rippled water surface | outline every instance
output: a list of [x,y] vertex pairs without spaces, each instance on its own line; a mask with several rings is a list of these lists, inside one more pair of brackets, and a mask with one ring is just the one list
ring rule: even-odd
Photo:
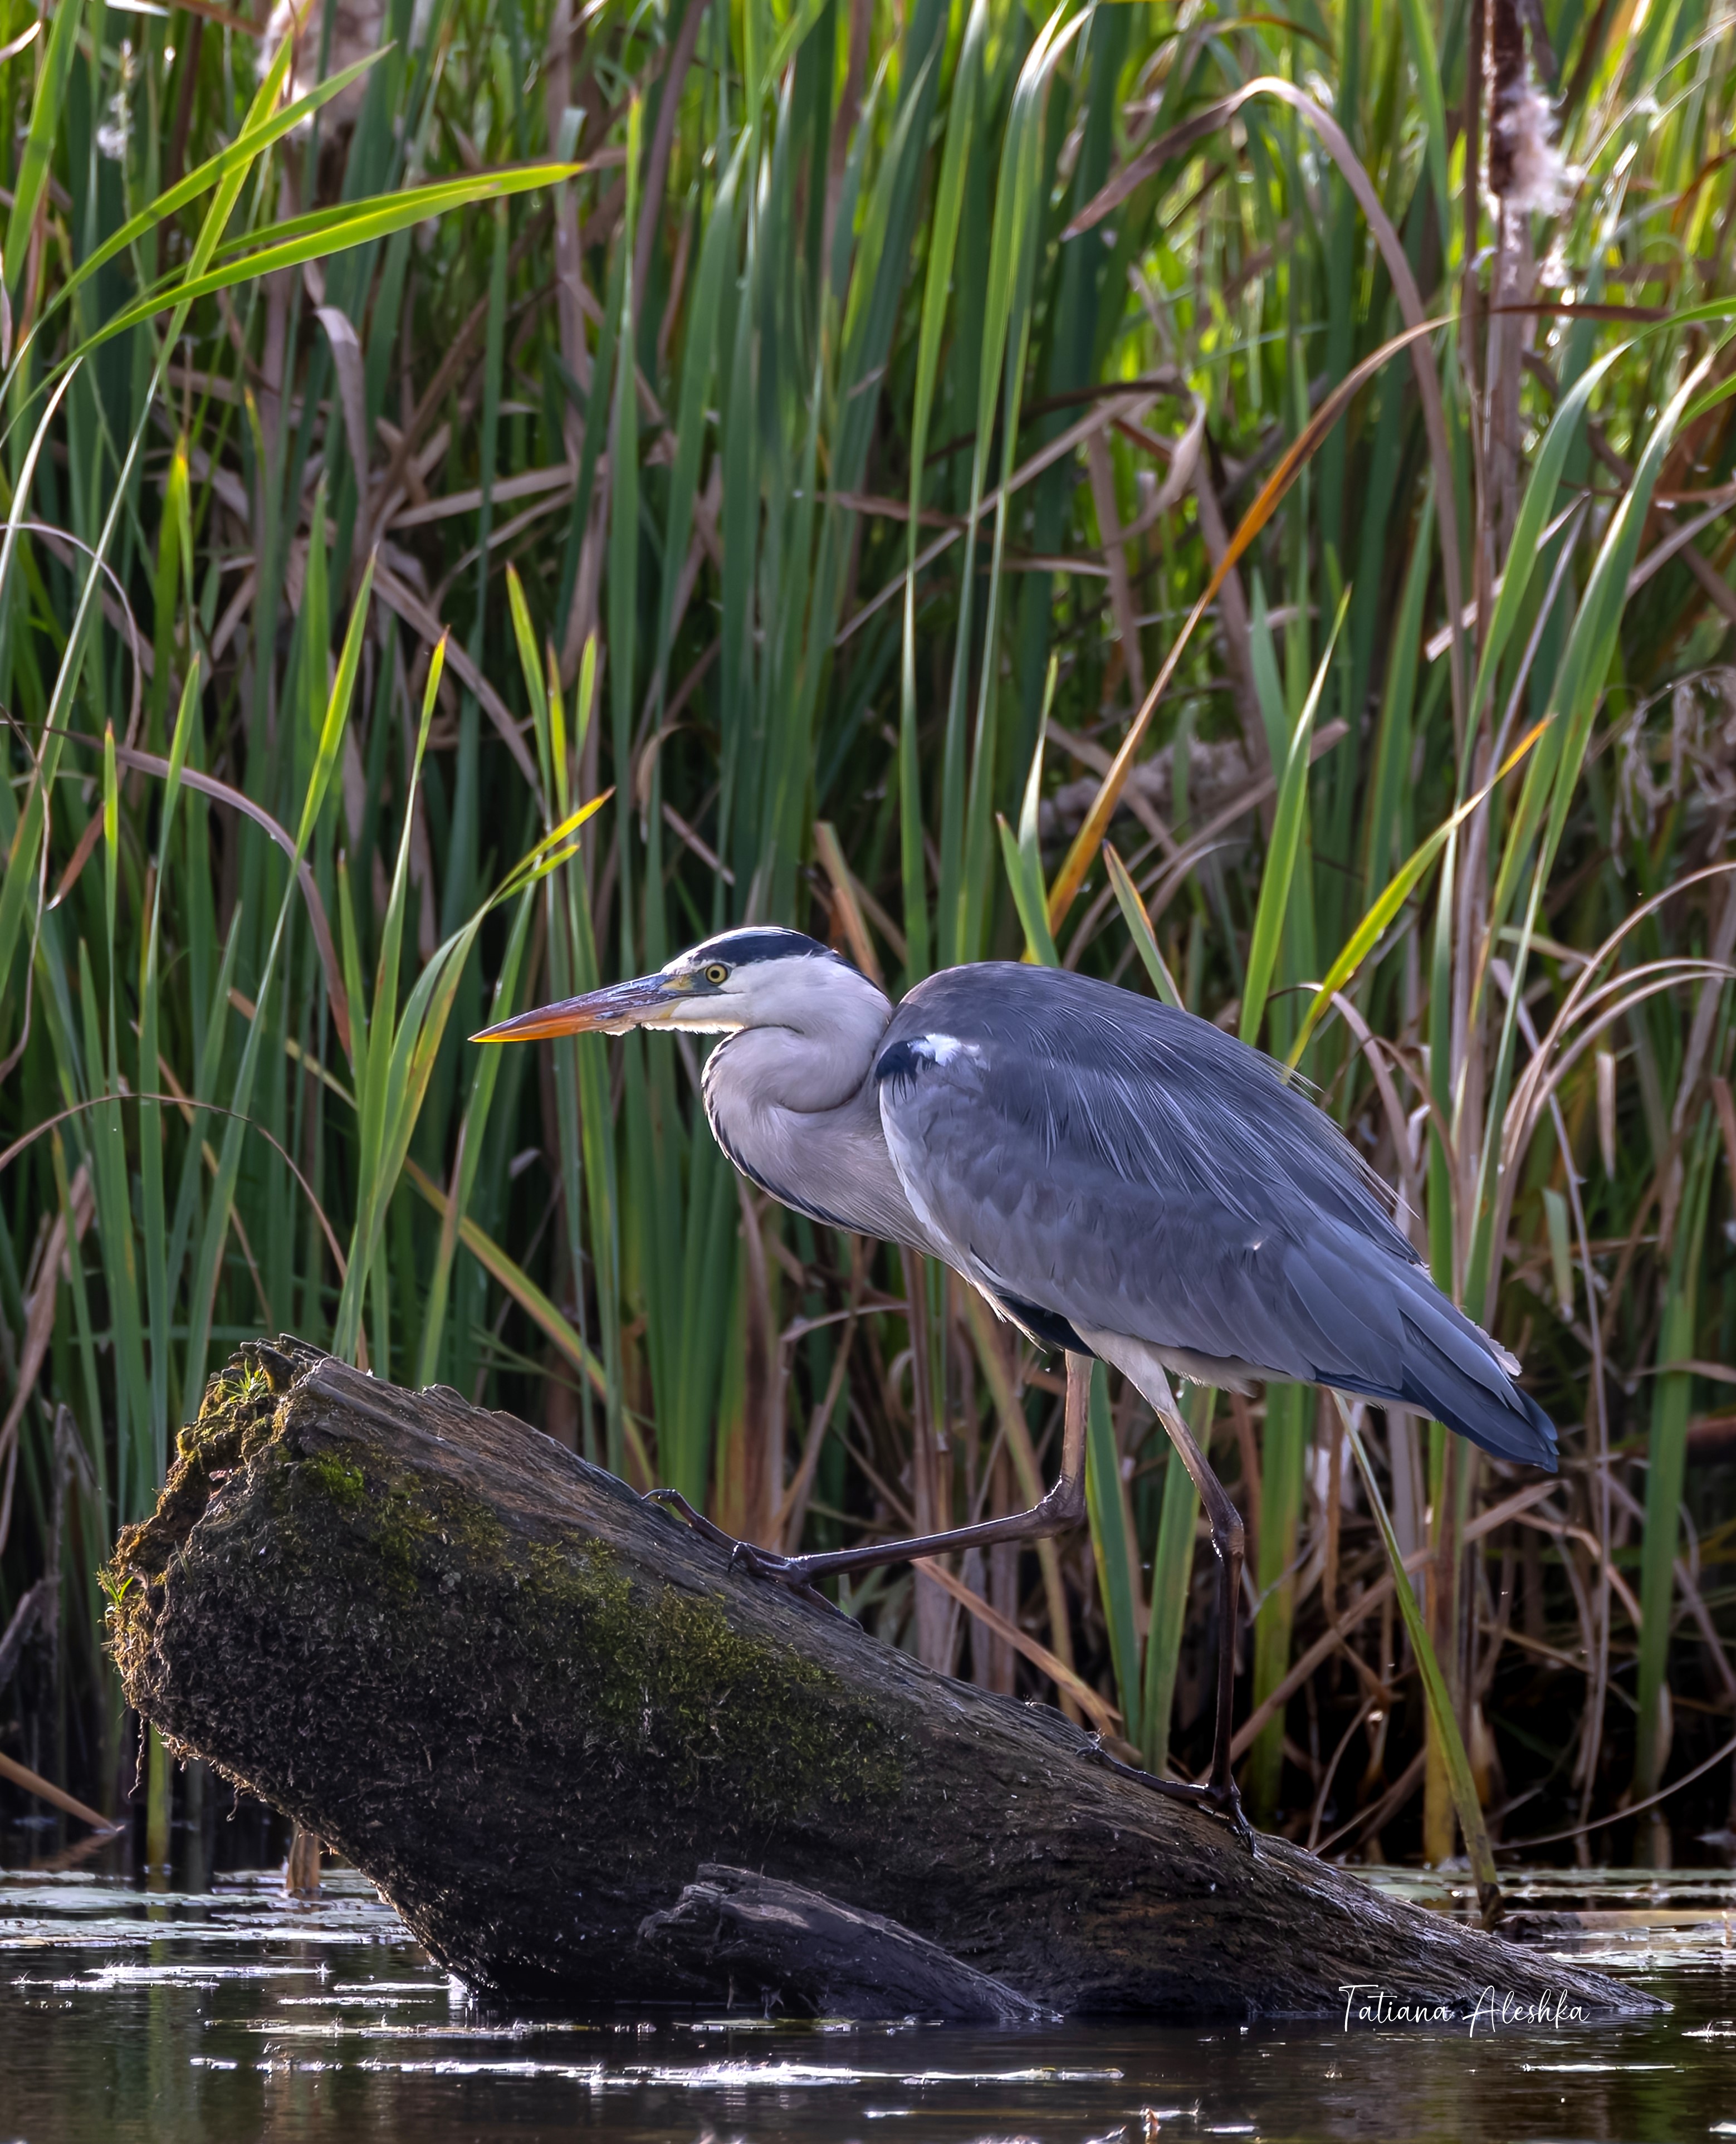
[[[481,2144],[595,2133],[610,2139],[885,2144],[1036,2139],[1045,2144],[1142,2144],[1158,2137],[1589,2139],[1659,2144],[1736,2133],[1736,1877],[1704,1873],[1542,1873],[1510,1884],[1515,1903],[1540,1913],[1577,1912],[1581,1925],[1550,1934],[1558,1954],[1606,1968],[1674,2004],[1668,2015],[1618,2024],[1431,2028],[1319,2022],[1236,2029],[1074,2023],[1012,2034],[925,2027],[767,2023],[677,2012],[500,2010],[478,2004],[434,1966],[366,1883],[340,1872],[314,1904],[287,1901],[275,1873],[224,1880],[211,1894],[153,1896],[100,1877],[0,1874],[0,2144],[216,2143],[365,2137],[404,2144]],[[1441,1880],[1388,1871],[1377,1881],[1445,1911],[1464,1906]]]

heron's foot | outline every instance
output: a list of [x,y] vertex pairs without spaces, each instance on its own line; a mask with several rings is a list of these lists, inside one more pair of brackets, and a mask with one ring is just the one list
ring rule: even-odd
[[645,1493],[645,1500],[670,1507],[702,1538],[729,1551],[730,1568],[743,1567],[753,1576],[781,1585],[835,1614],[841,1612],[811,1585],[811,1566],[818,1560],[813,1557],[789,1557],[732,1536],[696,1510],[679,1491],[657,1488]]
[[679,1492],[672,1489],[657,1488],[644,1492],[642,1501],[669,1507],[687,1523],[692,1531],[712,1544],[733,1551],[745,1546],[702,1515]]
[[779,1585],[835,1616],[844,1616],[844,1611],[812,1584],[816,1565],[823,1561],[813,1556],[790,1557],[739,1540],[731,1544],[731,1568],[745,1567],[752,1576]]
[[1160,1794],[1225,1819],[1252,1857],[1256,1853],[1254,1831],[1246,1815],[1234,1779],[1194,1783],[1173,1779],[1150,1773],[1116,1759],[1094,1737],[1090,1750],[1095,1759],[1118,1774],[1133,1779]]

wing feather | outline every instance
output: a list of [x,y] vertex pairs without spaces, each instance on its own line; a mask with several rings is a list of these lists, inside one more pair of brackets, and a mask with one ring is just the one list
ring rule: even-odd
[[1510,1382],[1495,1344],[1440,1293],[1392,1218],[1383,1189],[1329,1118],[1267,1059],[1203,1021],[1088,978],[1022,965],[986,964],[935,975],[911,991],[890,1022],[875,1067],[880,1115],[893,1164],[912,1204],[962,1271],[1002,1299],[1016,1299],[1074,1328],[1134,1338],[1188,1375],[1269,1376],[1318,1382],[1424,1409],[1493,1450],[1553,1465],[1553,1432],[1542,1412]]

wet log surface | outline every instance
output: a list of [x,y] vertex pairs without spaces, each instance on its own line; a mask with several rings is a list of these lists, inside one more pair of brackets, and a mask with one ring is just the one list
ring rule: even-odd
[[1058,1714],[954,1682],[831,1613],[728,1567],[727,1555],[545,1437],[441,1387],[409,1394],[290,1340],[245,1348],[211,1385],[153,1517],[117,1544],[113,1640],[128,1699],[185,1754],[196,1754],[330,1842],[379,1885],[436,1958],[484,1991],[619,2001],[767,2002],[868,2014],[1019,2015],[1019,2008],[1237,2017],[1342,2012],[1347,1983],[1469,2007],[1487,1987],[1523,2000],[1560,1992],[1591,2012],[1654,2008],[1636,1992],[1385,1898],[1285,1841],[1262,1837],[1252,1857],[1225,1828],[1094,1763],[1089,1740]]

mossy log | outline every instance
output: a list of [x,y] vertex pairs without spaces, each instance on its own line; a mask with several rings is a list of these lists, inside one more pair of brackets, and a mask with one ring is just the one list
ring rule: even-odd
[[[197,1754],[331,1843],[377,1883],[436,1958],[481,1990],[619,2001],[841,2003],[861,2015],[901,2012],[917,1961],[934,2009],[959,2014],[1135,2010],[1178,2017],[1321,2014],[1342,2010],[1347,1983],[1468,2005],[1487,1987],[1524,1999],[1558,1990],[1592,2012],[1653,2008],[1643,1995],[1386,1898],[1287,1842],[1262,1837],[1252,1856],[1225,1826],[1110,1771],[1060,1714],[965,1686],[875,1640],[852,1621],[730,1567],[727,1554],[545,1437],[443,1388],[406,1393],[289,1339],[244,1348],[211,1386],[152,1518],[122,1535],[112,1565],[112,1642],[128,1697],[183,1755]],[[830,1906],[871,1922],[886,1969],[839,1973],[836,1916],[809,1972],[777,1898],[728,1902],[745,1869],[808,1895],[819,1928]],[[779,1924],[778,1942],[756,1951],[755,1915]]]

